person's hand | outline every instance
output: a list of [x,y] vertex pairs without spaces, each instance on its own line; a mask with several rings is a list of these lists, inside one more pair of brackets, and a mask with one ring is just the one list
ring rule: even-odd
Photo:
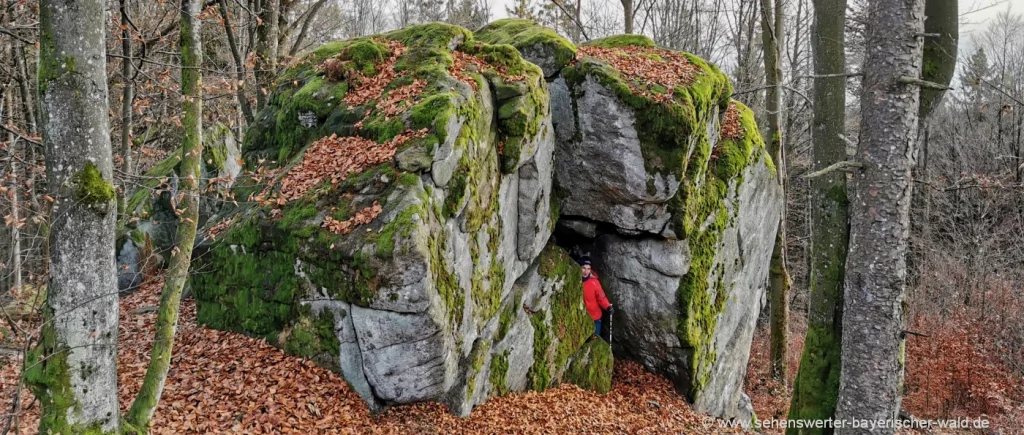
[[609,305],[608,310],[609,314],[613,314],[614,312],[614,307],[611,305]]

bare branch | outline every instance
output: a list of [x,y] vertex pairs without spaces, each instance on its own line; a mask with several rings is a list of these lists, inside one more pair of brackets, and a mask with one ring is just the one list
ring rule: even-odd
[[946,86],[941,84],[924,80],[917,78],[907,76],[903,76],[899,78],[899,82],[905,84],[910,85],[914,85],[918,86],[922,88],[940,90],[949,90],[953,88]]
[[825,168],[805,175],[801,178],[807,179],[819,177],[830,173],[839,171],[842,172],[854,172],[853,168],[861,168],[864,164],[854,161],[840,161]]

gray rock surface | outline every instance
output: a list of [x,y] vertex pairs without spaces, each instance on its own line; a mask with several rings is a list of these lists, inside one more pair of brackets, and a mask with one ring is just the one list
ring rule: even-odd
[[554,164],[553,160],[554,138],[550,117],[541,121],[541,132],[535,140],[537,146],[533,156],[518,169],[518,185],[517,252],[519,260],[528,262],[537,257],[549,239],[553,224],[551,220],[550,205]]
[[597,221],[610,223],[623,230],[661,233],[670,217],[667,207],[667,201],[675,195],[679,182],[674,176],[647,172],[636,129],[634,112],[591,75],[571,95],[564,79],[556,79],[551,85],[553,120],[556,132],[555,181],[565,194],[561,202],[561,215],[566,216],[578,216]]
[[782,212],[782,191],[773,172],[763,160],[746,168],[741,186],[731,186],[732,191],[736,190],[738,213],[735,225],[729,227],[722,235],[722,245],[716,258],[725,268],[723,281],[730,290],[722,313],[718,318],[714,339],[717,357],[711,371],[712,375],[702,394],[695,399],[695,409],[715,415],[741,418],[745,411],[740,407],[742,391],[752,339],[765,290],[778,220]]
[[143,280],[143,275],[140,269],[139,254],[139,249],[131,239],[126,239],[123,243],[117,258],[117,276],[118,288],[120,292],[130,292],[136,290],[141,284]]
[[376,396],[385,402],[394,403],[410,403],[439,397],[449,389],[454,379],[458,359],[449,354],[452,346],[444,341],[449,339],[429,316],[422,314],[407,314],[367,309],[357,306],[351,306],[351,315],[362,356],[364,373]]
[[[731,183],[727,206],[736,216],[735,222],[723,231],[714,261],[724,267],[722,282],[728,290],[725,306],[718,316],[713,336],[715,357],[710,369],[710,379],[694,399],[695,410],[717,416],[749,420],[749,409],[742,405],[743,385],[751,343],[766,284],[776,225],[781,212],[781,190],[768,166],[762,160],[745,170],[742,184]],[[693,350],[682,345],[677,332],[681,312],[677,298],[681,279],[689,269],[691,258],[687,242],[649,236],[629,238],[611,234],[598,238],[594,267],[601,274],[601,282],[616,310],[615,319],[616,343],[624,352],[637,360],[650,370],[664,375],[685,391],[693,384],[688,367]],[[717,275],[708,279],[715,283]]]
[[666,240],[651,237],[637,238],[626,238],[612,234],[598,238],[594,267],[610,300],[616,307],[614,322],[617,346],[650,370],[663,374],[678,384],[688,384],[687,374],[690,352],[681,346],[677,331],[680,313],[677,300],[680,279],[687,273],[690,263],[689,248],[686,241]]

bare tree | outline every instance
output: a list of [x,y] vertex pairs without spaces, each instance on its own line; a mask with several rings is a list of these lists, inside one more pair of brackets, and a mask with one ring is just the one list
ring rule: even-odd
[[719,17],[726,12],[727,8],[724,0],[662,0],[649,2],[650,8],[643,16],[644,28],[649,28],[653,39],[660,45],[672,49],[689,51],[709,61],[718,63],[723,57],[722,45],[727,33],[723,27],[723,20]]
[[178,319],[181,294],[188,273],[199,217],[198,186],[199,170],[202,152],[202,74],[200,68],[202,62],[200,5],[202,0],[181,0],[180,48],[181,52],[181,81],[184,119],[182,123],[184,131],[179,168],[180,192],[173,203],[178,219],[174,243],[162,291],[152,355],[142,387],[126,417],[126,422],[134,432],[146,433],[161,395],[170,365],[170,361]]
[[[828,419],[834,414],[839,387],[842,328],[844,271],[849,239],[849,219],[846,176],[843,172],[831,172],[811,179],[810,204],[811,223],[810,288],[805,345],[794,387],[789,417],[795,419]],[[812,169],[819,172],[846,159],[845,128],[845,105],[846,87],[845,28],[846,0],[814,0],[814,29],[810,34],[814,55],[814,103]],[[825,430],[807,429],[803,433],[821,433]]]
[[41,342],[30,359],[28,377],[42,406],[40,433],[74,433],[86,430],[114,432],[119,430],[119,411],[117,397],[117,330],[119,310],[114,257],[115,191],[112,182],[112,153],[108,123],[108,95],[106,65],[104,1],[95,0],[73,2],[43,0],[40,4],[39,82],[43,140],[46,146],[48,188],[54,201],[50,233],[50,275]]
[[280,0],[260,0],[259,19],[256,29],[257,36],[256,47],[256,58],[255,71],[257,87],[257,110],[261,110],[266,104],[267,95],[270,91],[271,83],[276,72],[277,62],[279,54],[279,22]]
[[[784,9],[781,0],[760,0],[764,67],[766,79],[766,109],[769,127],[769,143],[768,150],[774,161],[779,174],[778,180],[784,187],[787,172],[782,145],[783,141],[781,116],[782,108],[781,90],[782,79],[780,47],[785,45],[783,29]],[[790,283],[786,262],[785,214],[780,219],[769,272],[771,317],[770,362],[770,376],[776,379],[785,380],[787,370],[788,350],[789,291]]]

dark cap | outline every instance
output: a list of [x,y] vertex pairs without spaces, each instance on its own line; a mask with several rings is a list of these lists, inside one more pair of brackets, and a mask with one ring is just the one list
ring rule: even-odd
[[590,258],[586,256],[584,256],[580,258],[579,262],[580,266],[589,265],[591,265],[592,264]]

